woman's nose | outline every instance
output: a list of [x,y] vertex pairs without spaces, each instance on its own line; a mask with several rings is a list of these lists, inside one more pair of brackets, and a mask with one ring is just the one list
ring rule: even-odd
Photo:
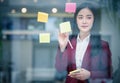
[[83,22],[84,23],[86,23],[86,19],[84,17]]

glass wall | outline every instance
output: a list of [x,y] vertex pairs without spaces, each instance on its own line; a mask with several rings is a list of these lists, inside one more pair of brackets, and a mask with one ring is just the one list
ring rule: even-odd
[[[76,35],[77,31],[74,27],[75,27],[74,18],[74,13],[66,13],[65,10],[65,3],[69,2],[73,2],[77,4],[78,7],[83,1],[84,0],[47,0],[49,1],[43,0],[0,0],[0,83],[65,83],[67,72],[66,71],[62,72],[58,72],[55,67],[55,66],[57,51],[59,48],[58,38],[59,28],[59,24],[63,22],[70,21],[71,27],[73,32],[69,35]],[[119,5],[120,1],[118,0],[85,0],[85,2],[88,1],[99,4],[101,8],[97,15],[98,18],[96,27],[97,27],[97,30],[95,28],[93,31],[95,35],[98,30],[101,37],[101,38],[109,43],[110,48],[112,55],[112,78],[109,80],[103,80],[107,82],[104,83],[119,83],[120,69],[120,59],[119,50],[120,46],[119,42],[120,38],[120,13],[119,9],[120,7]],[[45,12],[49,14],[48,18],[48,22],[45,23],[37,21],[37,16],[38,12]],[[45,32],[50,33],[50,43],[40,43],[39,36],[40,33],[47,33]],[[57,12],[52,12],[52,8],[57,8]],[[26,8],[25,10],[23,9],[23,13],[21,8]]]

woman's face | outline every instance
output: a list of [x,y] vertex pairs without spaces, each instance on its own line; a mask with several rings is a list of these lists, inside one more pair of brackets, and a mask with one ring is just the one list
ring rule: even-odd
[[80,31],[81,32],[86,33],[90,32],[91,29],[94,21],[94,17],[93,14],[90,9],[86,8],[82,8],[84,9],[81,9],[78,13],[76,18],[78,27]]

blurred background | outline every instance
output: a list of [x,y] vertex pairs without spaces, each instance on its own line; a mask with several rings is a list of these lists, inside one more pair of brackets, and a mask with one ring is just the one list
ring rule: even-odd
[[[59,23],[69,20],[73,26],[73,14],[71,13],[65,13],[65,3],[70,2],[74,2],[78,5],[84,1],[88,1],[97,2],[101,7],[100,14],[98,14],[98,16],[99,20],[97,25],[95,26],[99,27],[99,32],[102,36],[103,39],[109,42],[110,47],[112,54],[113,79],[111,80],[116,83],[117,83],[119,79],[120,73],[120,53],[119,55],[120,49],[120,4],[120,0],[0,0],[0,83],[59,83],[64,83],[64,80],[60,80],[62,79],[62,75],[57,73],[54,66],[55,62],[56,51],[58,46],[57,37],[57,32],[59,29]],[[39,38],[38,34],[42,32],[50,32],[51,34],[51,42],[48,44],[43,44],[39,43]],[[43,23],[37,22],[37,14],[39,11],[48,13],[49,14],[49,18],[47,23]]]

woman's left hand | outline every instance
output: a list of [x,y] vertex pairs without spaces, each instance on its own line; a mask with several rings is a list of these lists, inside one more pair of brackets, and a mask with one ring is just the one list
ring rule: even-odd
[[91,77],[90,76],[91,74],[89,73],[91,72],[83,68],[81,68],[79,73],[75,73],[67,75],[73,78],[75,78],[81,80],[85,80]]

